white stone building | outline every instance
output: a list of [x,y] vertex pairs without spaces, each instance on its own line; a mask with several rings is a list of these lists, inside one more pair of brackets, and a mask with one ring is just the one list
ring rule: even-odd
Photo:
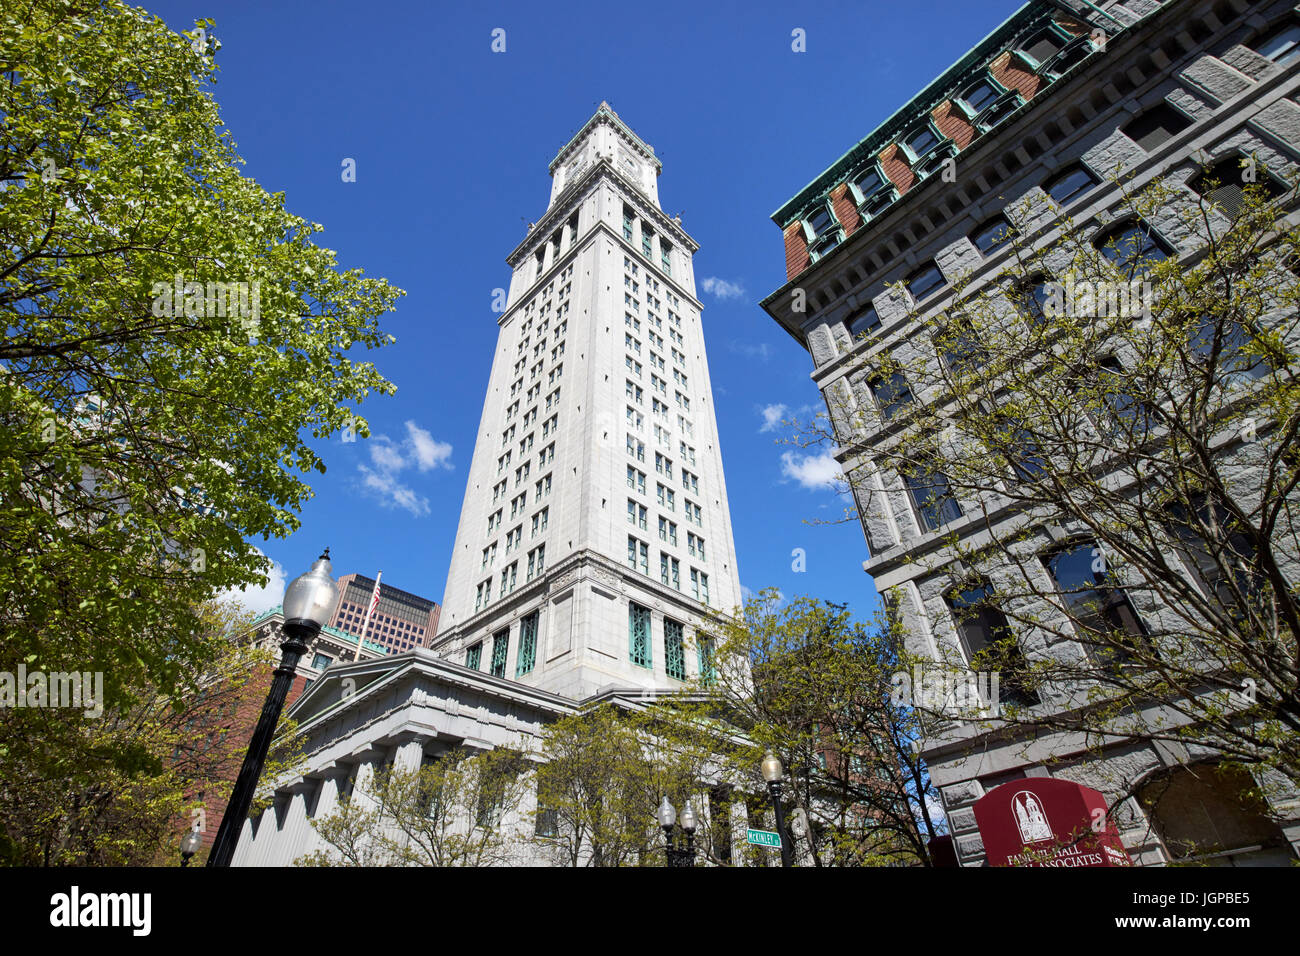
[[598,699],[635,707],[637,701],[686,687],[709,663],[709,649],[696,635],[712,614],[739,604],[740,588],[692,257],[697,245],[658,204],[659,160],[604,102],[552,162],[550,205],[509,258],[511,277],[453,553],[440,622],[430,649],[330,667],[291,708],[306,739],[308,772],[293,780],[275,782],[275,805],[243,829],[235,865],[285,865],[321,846],[309,819],[335,807],[341,788],[362,794],[376,765],[417,765],[452,747],[535,749],[544,724]]

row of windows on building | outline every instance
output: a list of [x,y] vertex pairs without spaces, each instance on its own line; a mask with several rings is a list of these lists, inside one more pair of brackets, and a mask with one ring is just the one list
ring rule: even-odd
[[[1041,561],[1077,634],[1086,640],[1086,650],[1097,666],[1124,667],[1140,652],[1146,657],[1159,656],[1144,622],[1108,565],[1105,555],[1093,540],[1077,539],[1041,555]],[[1212,519],[1210,504],[1198,499],[1193,518],[1182,504],[1170,506],[1164,519],[1181,560],[1203,592],[1235,618],[1242,615],[1236,594],[1263,597],[1266,585],[1255,568],[1256,553],[1247,536],[1235,530],[1225,510],[1216,508]],[[985,578],[973,578],[963,583],[946,598],[967,662],[974,668],[980,663],[980,656],[996,648],[1010,648],[1002,683],[1002,701],[1027,706],[1041,702],[1027,677],[1029,668],[1004,613],[999,608],[995,590]],[[1229,529],[1223,541],[1211,546],[1198,530],[1212,524]],[[1119,640],[1104,640],[1110,635],[1119,635]]]
[[[1073,33],[1056,22],[1049,22],[1023,38],[1011,53],[1028,70],[1048,80],[1054,79],[1092,52],[1088,36]],[[950,101],[978,136],[995,128],[1024,104],[1024,95],[998,81],[987,64],[976,73]],[[958,143],[941,131],[933,116],[928,116],[902,135],[897,143],[899,153],[917,182],[941,169],[945,161],[958,153]],[[901,196],[899,188],[885,173],[879,153],[847,180],[848,193],[863,224],[880,214]],[[823,197],[801,218],[811,260],[815,261],[826,255],[843,241],[846,235],[828,198]]]
[[[399,644],[405,647],[417,645],[425,633],[425,628],[411,622],[386,614],[377,613],[372,615],[368,633],[363,636],[367,639]],[[340,603],[335,625],[349,633],[358,634],[364,622],[365,608],[356,603],[344,601]]]
[[672,271],[673,246],[665,237],[656,233],[649,223],[637,216],[635,209],[625,204],[623,208],[623,237],[635,247],[639,231],[640,251],[651,264],[657,263],[663,275],[671,277]]
[[[1088,36],[1073,35],[1054,22],[1028,37],[1013,52],[1033,71],[1051,80],[1088,55],[1091,48]],[[1017,110],[1024,102],[1023,96],[999,83],[986,68],[952,99],[978,133],[987,132]],[[897,145],[917,181],[941,168],[944,160],[957,153],[957,145],[939,130],[933,119],[929,117],[902,137]],[[885,174],[878,156],[848,179],[848,191],[863,225],[899,199],[899,189]],[[1169,103],[1161,102],[1121,127],[1123,133],[1144,149],[1150,152],[1193,123],[1192,119]],[[816,261],[837,247],[847,236],[828,197],[823,197],[801,218],[811,260]],[[1281,66],[1300,59],[1300,23],[1292,14],[1251,40],[1253,50]],[[1077,172],[1062,174],[1047,192],[1064,205],[1088,186]],[[987,233],[983,242],[996,241]]]
[[[1174,255],[1174,248],[1140,217],[1128,216],[1095,232],[1091,243],[1121,274],[1132,277],[1150,264]],[[1242,157],[1234,153],[1187,180],[1193,192],[1235,220],[1240,211],[1248,187],[1253,183],[1268,198],[1275,199],[1287,194],[1287,187],[1273,175],[1262,171],[1249,183],[1243,180]],[[1076,163],[1055,174],[1041,185],[1045,193],[1063,207],[1074,202],[1102,183],[1100,178],[1083,163]],[[1010,289],[1013,300],[1027,318],[1040,327],[1046,321],[1045,305],[1049,295],[1050,277],[1038,274],[1018,282]],[[914,307],[949,284],[936,262],[932,259],[908,275],[903,281]],[[967,238],[986,256],[994,254],[996,247],[1014,234],[1014,228],[1002,213],[978,225]],[[870,336],[880,329],[881,321],[874,304],[869,304],[847,319],[848,330],[855,339]]]
[[[656,482],[656,500],[660,506],[670,512],[676,512],[676,491],[660,482]],[[647,494],[647,475],[632,465],[628,465],[626,479],[628,487],[641,494]],[[683,497],[683,515],[686,521],[703,528],[702,510],[701,505]]]
[[[1126,390],[1124,367],[1114,355],[1099,358],[1088,384],[1100,394],[1102,405],[1084,412],[1098,436],[1141,444],[1156,433],[1155,416],[1149,406]],[[1250,339],[1243,328],[1229,323],[1226,329],[1208,319],[1189,340],[1189,350],[1207,363],[1217,352],[1219,364],[1219,380],[1226,389],[1244,385],[1269,372],[1266,361],[1245,351]],[[921,532],[932,532],[965,514],[940,466],[918,458],[899,470]],[[1039,480],[1051,466],[1029,431],[1012,423],[1003,451],[1008,468],[1005,480],[1010,484]],[[914,400],[910,389],[899,371],[868,380],[883,418],[889,420]]]
[[565,223],[558,227],[547,241],[539,245],[534,254],[534,281],[539,280],[544,273],[548,263],[553,264],[560,255],[570,249],[578,234],[579,224],[579,212],[575,211]]
[[[629,659],[637,666],[653,669],[653,650],[652,617],[650,609],[629,601]],[[662,632],[665,668],[666,674],[671,678],[682,681],[687,680],[684,624],[664,616]],[[706,686],[714,681],[716,674],[713,638],[696,633],[697,664],[699,679]]]
[[[519,643],[516,656],[515,678],[522,677],[533,670],[537,659],[540,611],[535,611],[521,619],[519,631]],[[493,676],[505,678],[509,653],[510,631],[508,627],[492,634],[488,672]],[[469,646],[466,651],[465,665],[472,670],[481,670],[484,647],[484,641],[479,641]]]
[[[649,544],[629,534],[627,548],[627,562],[630,568],[650,577],[649,555],[650,551]],[[681,592],[682,586],[679,559],[671,554],[661,550],[659,554],[659,570],[661,583]],[[691,566],[689,570],[690,592],[694,599],[705,605],[710,605],[709,579],[707,573]],[[667,522],[660,518],[661,534],[667,534],[662,529]],[[698,539],[701,556],[702,555],[703,539]]]
[[[504,566],[498,576],[498,591],[495,598],[501,599],[513,592],[517,586],[521,560],[515,560]],[[542,543],[531,549],[526,553],[525,576],[525,583],[540,575],[545,569],[546,545]],[[475,613],[492,603],[493,598],[493,574],[488,576],[476,586]],[[496,545],[492,544],[485,552],[485,563],[490,565],[495,556]],[[522,527],[510,533],[516,536],[521,535]],[[507,554],[510,549],[509,535],[507,541]]]

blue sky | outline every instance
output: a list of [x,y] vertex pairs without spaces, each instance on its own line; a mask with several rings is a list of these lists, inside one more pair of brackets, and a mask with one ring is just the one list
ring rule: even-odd
[[[408,292],[382,324],[399,344],[370,355],[398,392],[362,406],[375,438],[348,444],[336,438],[322,446],[328,472],[308,479],[315,491],[292,538],[256,543],[280,566],[265,593],[248,595],[253,605],[278,604],[284,578],[304,571],[323,545],[332,546],[336,574],[383,570],[385,582],[441,601],[497,329],[491,291],[509,284],[504,258],[544,210],[549,193],[548,162],[605,98],[663,162],[660,201],[700,243],[694,269],[704,305],[703,319],[742,584],[845,601],[863,616],[876,608],[875,588],[860,566],[868,553],[857,521],[825,527],[806,523],[842,516],[843,503],[821,484],[827,463],[778,442],[785,430],[763,426],[778,405],[807,414],[820,406],[807,354],[757,306],[785,281],[781,235],[769,214],[1018,8],[1016,0],[914,0],[908,3],[529,4],[181,2],[146,4],[176,31],[211,16],[221,46],[215,95],[253,178],[269,191],[284,191],[289,210],[326,226],[318,241],[337,252],[341,267],[362,267]],[[343,159],[356,160],[356,182],[341,181]],[[505,53],[490,50],[495,28],[505,29]],[[791,51],[794,29],[805,30],[806,52]],[[806,572],[791,568],[795,548],[806,552]]]

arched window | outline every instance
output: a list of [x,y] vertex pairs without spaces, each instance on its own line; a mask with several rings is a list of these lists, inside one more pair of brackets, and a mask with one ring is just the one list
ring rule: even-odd
[[1124,275],[1140,274],[1146,265],[1164,260],[1172,254],[1172,248],[1155,233],[1151,226],[1141,219],[1133,218],[1112,227],[1099,235],[1094,241],[1094,247]]
[[1075,163],[1046,181],[1042,187],[1054,201],[1062,205],[1066,205],[1098,184],[1100,180],[1082,164]]
[[1296,856],[1280,827],[1267,817],[1267,807],[1258,795],[1256,782],[1246,770],[1213,762],[1172,768],[1151,778],[1138,791],[1139,802],[1147,813],[1168,854],[1177,862],[1199,862],[1219,866],[1290,865]]

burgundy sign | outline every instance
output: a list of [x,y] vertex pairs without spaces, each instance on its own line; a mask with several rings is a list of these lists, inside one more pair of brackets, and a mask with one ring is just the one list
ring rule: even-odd
[[991,791],[972,805],[989,864],[995,866],[1091,867],[1132,865],[1114,823],[1108,819],[1103,794],[1067,780],[1045,777],[1031,777],[1006,783]]

